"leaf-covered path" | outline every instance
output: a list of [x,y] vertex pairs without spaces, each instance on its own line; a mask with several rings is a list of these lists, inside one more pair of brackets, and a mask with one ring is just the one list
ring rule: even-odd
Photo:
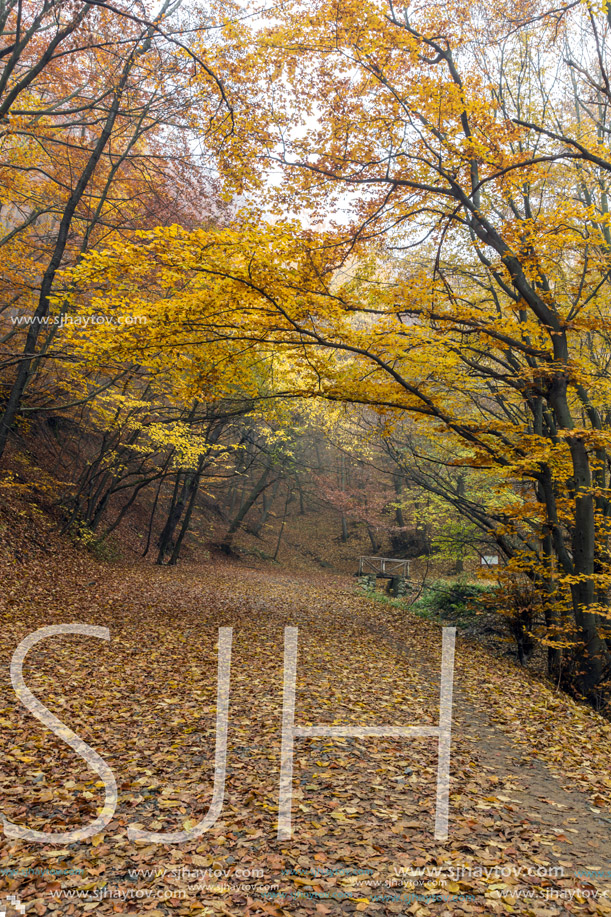
[[[113,769],[119,789],[118,811],[103,834],[69,848],[1,839],[0,896],[17,895],[31,914],[289,914],[517,914],[611,913],[611,726],[594,714],[462,639],[457,640],[449,842],[434,841],[437,739],[297,739],[295,750],[292,840],[276,841],[284,627],[299,627],[296,722],[305,725],[437,725],[442,632],[438,627],[357,595],[352,582],[335,578],[295,578],[228,565],[171,569],[91,567],[84,562],[67,571],[57,587],[51,570],[29,580],[13,577],[3,598],[1,722],[5,749],[0,770],[1,812],[7,819],[41,830],[56,831],[90,823],[103,803],[104,789],[82,760],[27,713],[14,696],[7,671],[18,641],[42,625],[73,622],[109,626],[111,643],[71,635],[47,641],[31,651],[25,666],[26,682],[42,701],[101,755]],[[210,805],[214,759],[218,627],[233,626],[227,784],[221,818],[196,841],[172,846],[129,842],[128,824],[154,831],[178,831],[198,823]]]

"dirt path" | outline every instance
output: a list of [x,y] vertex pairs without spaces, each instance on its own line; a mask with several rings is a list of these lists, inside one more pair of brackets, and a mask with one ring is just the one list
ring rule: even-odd
[[[371,913],[376,915],[531,914],[610,914],[611,846],[605,792],[611,739],[604,723],[507,667],[458,642],[448,842],[435,841],[436,738],[299,738],[294,745],[293,837],[277,841],[284,627],[299,627],[296,720],[297,725],[437,725],[441,642],[439,628],[417,620],[401,621],[385,607],[354,595],[342,581],[298,579],[229,567],[221,568],[99,570],[67,577],[57,592],[15,584],[10,607],[2,613],[0,719],[6,745],[0,773],[3,816],[39,830],[63,830],[92,821],[103,800],[103,790],[84,762],[18,705],[7,679],[9,658],[20,640],[41,625],[73,621],[110,627],[110,644],[66,636],[33,649],[24,669],[27,683],[52,711],[104,757],[116,776],[119,796],[115,817],[98,836],[68,847],[5,839],[0,843],[0,895],[16,894],[32,914],[169,914],[294,915]],[[127,825],[158,832],[190,831],[207,813],[213,792],[218,627],[233,627],[227,778],[222,812],[214,825],[200,837],[180,844],[135,843],[127,838]],[[565,789],[554,772],[564,773],[584,791]],[[550,720],[555,729],[544,737],[540,723]],[[567,750],[555,767],[556,747]],[[513,709],[523,716],[514,730]]]
[[[535,832],[545,830],[555,835],[555,843],[549,854],[552,864],[556,866],[564,865],[566,873],[585,876],[594,871],[589,867],[594,863],[600,864],[600,872],[604,873],[611,860],[611,813],[594,813],[585,795],[577,791],[570,791],[540,759],[516,748],[501,729],[487,715],[485,707],[474,704],[468,684],[458,682],[454,697],[453,732],[455,743],[460,737],[472,751],[472,756],[480,769],[488,773],[492,782],[511,788],[511,803],[522,818],[525,816]],[[413,650],[387,625],[368,625],[364,616],[363,625],[391,650],[405,657],[414,665]],[[462,645],[459,640],[458,653],[468,654],[468,646]],[[611,868],[607,874],[611,879]]]

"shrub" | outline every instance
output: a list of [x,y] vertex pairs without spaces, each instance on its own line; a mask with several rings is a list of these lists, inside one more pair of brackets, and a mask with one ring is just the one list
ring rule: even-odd
[[477,611],[487,607],[490,596],[493,591],[492,587],[483,584],[467,582],[463,580],[451,582],[439,580],[425,585],[423,593],[411,606],[411,610],[426,617],[435,617],[455,619],[475,616]]
[[69,530],[69,534],[74,544],[78,546],[83,547],[93,555],[98,560],[108,563],[116,563],[120,558],[120,550],[118,544],[112,537],[102,538],[98,537],[84,522],[79,522],[72,525]]

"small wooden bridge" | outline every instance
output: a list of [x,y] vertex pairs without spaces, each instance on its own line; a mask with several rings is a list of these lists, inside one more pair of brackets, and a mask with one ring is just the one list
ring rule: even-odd
[[409,578],[410,566],[410,561],[405,559],[401,559],[372,556],[360,556],[359,561],[358,576],[374,575],[378,578],[387,578],[402,577],[405,579]]

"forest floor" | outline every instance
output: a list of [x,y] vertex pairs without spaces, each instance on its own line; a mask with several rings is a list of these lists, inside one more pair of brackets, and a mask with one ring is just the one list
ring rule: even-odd
[[[403,914],[611,914],[611,723],[459,635],[456,650],[448,841],[434,840],[437,746],[436,738],[297,738],[295,745],[293,832],[289,841],[277,841],[284,627],[299,627],[296,723],[318,725],[437,725],[439,715],[441,628],[397,608],[359,595],[353,579],[326,574],[307,576],[261,570],[230,562],[172,568],[103,565],[79,551],[63,559],[51,538],[35,560],[5,566],[2,578],[0,720],[5,748],[0,771],[1,812],[6,819],[38,830],[57,831],[88,825],[105,799],[103,785],[80,757],[21,707],[8,677],[10,659],[20,640],[43,625],[76,622],[110,627],[110,642],[82,636],[59,636],[33,647],[24,665],[25,680],[32,691],[110,765],[118,783],[118,807],[102,834],[69,846],[0,839],[0,911],[14,917],[18,898],[30,914],[246,915]],[[211,798],[215,743],[218,627],[233,627],[227,778],[222,813],[208,832],[188,843],[165,845],[127,840],[129,823],[151,831],[188,831],[207,813]]]

